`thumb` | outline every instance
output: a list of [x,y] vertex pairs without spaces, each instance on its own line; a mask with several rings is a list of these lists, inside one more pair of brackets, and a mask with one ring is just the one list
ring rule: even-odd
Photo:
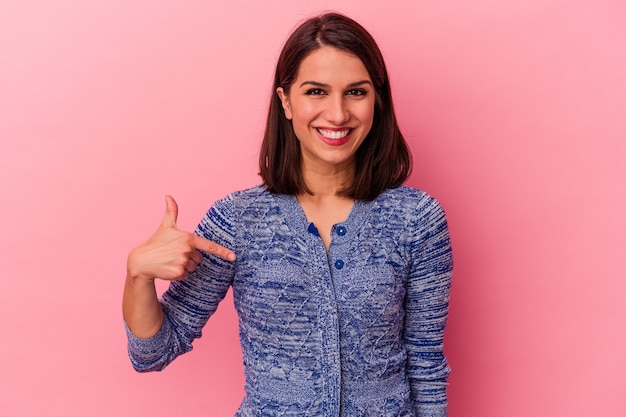
[[161,225],[163,227],[175,228],[177,220],[178,212],[178,207],[176,201],[169,195],[165,195],[166,205],[166,210],[164,216],[162,220]]

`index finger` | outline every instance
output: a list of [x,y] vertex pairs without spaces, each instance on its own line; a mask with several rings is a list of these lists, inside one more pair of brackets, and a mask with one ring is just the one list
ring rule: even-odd
[[234,252],[214,242],[204,238],[194,235],[193,243],[196,248],[203,251],[207,253],[213,254],[219,257],[229,261],[233,261],[237,258]]

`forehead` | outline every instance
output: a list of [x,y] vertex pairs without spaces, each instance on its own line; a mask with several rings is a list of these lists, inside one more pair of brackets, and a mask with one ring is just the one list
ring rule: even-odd
[[296,81],[297,86],[304,81],[312,81],[321,82],[327,84],[348,84],[358,81],[367,80],[371,81],[368,71],[362,61],[356,56],[350,53],[328,46],[324,46],[315,50],[303,59],[299,66]]

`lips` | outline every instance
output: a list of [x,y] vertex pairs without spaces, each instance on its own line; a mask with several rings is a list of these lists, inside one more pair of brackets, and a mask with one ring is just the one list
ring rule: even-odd
[[350,140],[353,129],[351,128],[332,129],[322,128],[316,128],[317,133],[319,138],[326,144],[332,146],[340,146],[346,143]]
[[348,136],[352,129],[348,128],[344,129],[333,129],[335,130],[317,128],[317,131],[323,138],[331,140],[339,140],[344,138]]

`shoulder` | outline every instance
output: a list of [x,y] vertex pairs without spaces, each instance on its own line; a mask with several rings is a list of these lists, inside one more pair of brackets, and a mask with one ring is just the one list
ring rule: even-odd
[[394,235],[399,242],[404,241],[410,242],[419,241],[431,235],[447,231],[448,226],[445,212],[442,206],[434,197],[422,190],[406,186],[401,186],[397,188],[385,190],[377,199],[372,202],[370,221],[375,228],[386,230]]
[[438,214],[445,215],[443,208],[439,202],[434,197],[422,190],[403,185],[399,187],[385,190],[374,202],[382,207],[386,207],[391,206],[396,210],[409,218],[420,217],[427,214]]
[[249,226],[260,222],[266,222],[279,217],[287,212],[293,211],[292,200],[288,196],[269,192],[265,185],[257,185],[250,188],[233,192],[221,199],[216,201],[207,214],[210,216],[221,216],[229,219],[230,223]]
[[272,195],[269,193],[264,185],[257,185],[250,188],[241,190],[235,191],[227,195],[223,198],[215,202],[212,209],[218,209],[238,212],[245,211],[247,207],[257,204],[269,204],[272,200]]
[[265,186],[261,184],[249,188],[235,191],[229,194],[221,200],[229,200],[238,203],[242,203],[244,204],[249,201],[252,201],[271,195],[267,190]]
[[261,184],[247,189],[235,191],[218,200],[216,200],[203,217],[198,227],[197,233],[209,239],[209,231],[214,230],[220,230],[228,234],[235,235],[242,224],[246,223],[252,218],[260,218],[263,210],[259,207],[269,206],[272,199],[271,195]]

